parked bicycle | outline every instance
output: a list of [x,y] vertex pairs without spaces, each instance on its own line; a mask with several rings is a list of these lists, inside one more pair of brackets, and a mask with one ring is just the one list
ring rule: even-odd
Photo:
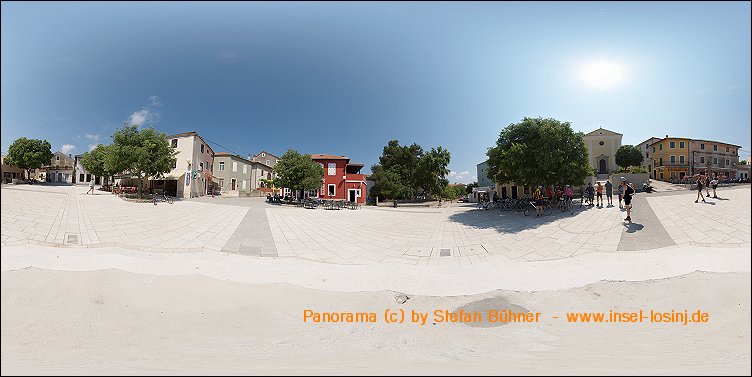
[[153,198],[153,204],[156,206],[158,202],[166,202],[170,204],[174,204],[174,200],[172,197],[165,193],[160,193],[162,194],[155,194]]

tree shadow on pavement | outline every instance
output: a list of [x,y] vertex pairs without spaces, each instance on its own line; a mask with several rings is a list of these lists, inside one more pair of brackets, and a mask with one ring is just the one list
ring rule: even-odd
[[[448,219],[452,222],[459,223],[472,228],[481,229],[493,229],[500,233],[517,233],[524,230],[534,229],[541,226],[561,219],[572,218],[573,214],[569,211],[562,212],[556,208],[551,215],[547,215],[540,217],[536,217],[534,212],[528,216],[524,216],[523,212],[507,211],[502,211],[494,209],[489,210],[473,210],[458,212],[450,215]],[[579,213],[596,208],[594,207],[576,208],[574,210],[575,217]]]

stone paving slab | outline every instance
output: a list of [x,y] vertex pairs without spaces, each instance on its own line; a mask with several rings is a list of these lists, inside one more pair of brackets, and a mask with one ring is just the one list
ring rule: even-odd
[[99,247],[116,246],[130,249],[160,252],[171,252],[221,250],[243,219],[248,209],[243,207],[212,205],[189,201],[177,201],[173,204],[161,203],[156,206],[150,203],[127,202],[109,193],[99,191],[94,195],[86,195],[87,186],[2,186],[0,231],[3,246],[31,244],[59,247]]

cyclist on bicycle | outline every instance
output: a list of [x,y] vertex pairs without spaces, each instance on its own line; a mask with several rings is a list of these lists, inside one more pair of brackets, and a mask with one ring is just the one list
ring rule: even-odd
[[534,203],[536,208],[536,217],[540,217],[541,216],[543,212],[544,198],[542,191],[543,188],[540,184],[536,189],[533,194]]

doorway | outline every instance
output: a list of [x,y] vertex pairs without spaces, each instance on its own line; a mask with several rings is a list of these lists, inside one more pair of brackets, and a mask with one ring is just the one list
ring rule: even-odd
[[517,199],[518,197],[518,193],[517,186],[512,186],[511,189],[511,195],[512,199]]
[[600,174],[604,174],[607,173],[606,161],[605,159],[601,159],[599,163],[599,172]]
[[236,190],[236,179],[231,179],[231,190],[234,191]]
[[355,202],[356,200],[356,189],[350,189],[348,190],[349,202]]

